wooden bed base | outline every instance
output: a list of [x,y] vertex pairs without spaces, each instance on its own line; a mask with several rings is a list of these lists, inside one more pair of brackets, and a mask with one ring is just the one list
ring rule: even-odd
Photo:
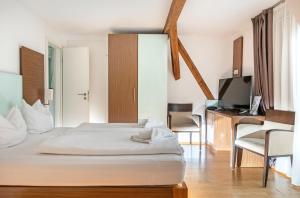
[[40,187],[34,186],[32,187],[28,186],[0,186],[0,197],[7,198],[20,198],[18,197],[27,198],[188,198],[188,190],[186,184],[184,183],[172,186],[142,186],[138,187],[134,186],[114,187],[56,187]]

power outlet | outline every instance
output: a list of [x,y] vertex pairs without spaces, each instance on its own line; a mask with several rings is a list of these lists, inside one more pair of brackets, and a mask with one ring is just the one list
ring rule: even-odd
[[234,75],[239,75],[239,70],[237,69],[236,68],[233,72]]

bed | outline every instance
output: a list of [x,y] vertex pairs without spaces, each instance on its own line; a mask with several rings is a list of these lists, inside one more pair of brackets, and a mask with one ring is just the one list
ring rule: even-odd
[[[57,128],[49,132],[41,134],[30,134],[26,141],[16,146],[0,150],[0,185],[56,186],[54,185],[63,186],[142,186],[165,185],[172,185],[180,183],[183,181],[185,166],[185,162],[182,155],[168,154],[144,155],[129,155],[101,156],[95,155],[91,156],[81,155],[62,155],[40,154],[37,150],[38,146],[45,140],[52,136],[70,130],[66,128]],[[131,131],[135,129],[127,129]]]
[[[49,132],[42,134],[32,134],[22,143],[13,147],[0,150],[0,197],[84,197],[131,197],[156,198],[187,197],[187,188],[183,180],[185,164],[183,156],[171,154],[141,155],[103,156],[56,155],[40,154],[36,149],[41,142],[58,133],[70,130],[69,128],[57,128]],[[22,99],[22,85],[21,76],[12,74],[0,73],[0,113],[5,114],[10,107],[14,105],[19,105]],[[91,125],[87,124],[84,126],[95,127],[117,128],[121,126],[107,124],[101,125]],[[16,87],[13,89],[6,89],[4,85],[8,83]],[[125,126],[131,128],[136,128],[132,126]]]

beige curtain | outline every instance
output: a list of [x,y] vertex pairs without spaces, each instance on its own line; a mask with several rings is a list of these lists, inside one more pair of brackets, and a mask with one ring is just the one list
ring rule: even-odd
[[291,64],[292,45],[294,35],[293,36],[294,17],[292,16],[287,8],[285,3],[283,3],[278,6],[274,8],[273,13],[273,50],[274,62],[273,66],[274,74],[274,109],[281,110],[292,111],[294,110],[293,97],[293,68]]
[[285,110],[291,110],[296,112],[296,120],[294,130],[294,142],[293,163],[293,167],[289,158],[282,157],[276,159],[275,169],[287,175],[292,177],[292,184],[300,186],[300,146],[299,142],[300,136],[300,106],[298,101],[300,100],[300,83],[299,79],[300,73],[300,26],[297,22],[295,17],[289,8],[285,3],[274,8],[273,27],[274,47],[274,94],[275,100],[274,105],[276,109]]
[[253,26],[254,42],[254,94],[262,97],[261,109],[264,113],[266,109],[274,109],[274,100],[273,77],[273,9],[269,9],[264,11],[259,15],[252,19]]
[[[274,40],[273,44],[274,66],[274,108],[279,110],[294,111],[293,94],[293,71],[292,56],[293,52],[292,45],[295,41],[294,31],[293,24],[293,18],[287,9],[285,2],[274,8],[273,13],[273,36]],[[291,178],[291,161],[289,157],[281,157],[276,159],[275,169],[280,172],[285,174]]]

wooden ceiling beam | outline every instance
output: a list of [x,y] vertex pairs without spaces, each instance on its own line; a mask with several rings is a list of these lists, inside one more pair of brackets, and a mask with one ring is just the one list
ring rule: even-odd
[[179,38],[178,39],[179,53],[180,53],[183,59],[187,65],[192,74],[208,100],[214,100],[214,97],[211,92],[206,83],[203,79],[200,73],[195,65],[192,60],[188,53],[181,42]]
[[207,99],[211,100],[215,98],[214,97],[211,92],[206,83],[203,79],[200,73],[190,57],[188,53],[182,44],[178,37],[177,32],[177,22],[185,4],[186,0],[173,0],[170,9],[167,20],[165,24],[163,32],[168,34],[170,38],[171,53],[172,59],[172,67],[173,73],[175,80],[181,79],[180,78],[180,73],[179,52],[187,65],[198,84],[204,93]]
[[179,59],[178,42],[177,27],[175,26],[169,31],[170,41],[171,52],[172,62],[172,69],[175,80],[179,80],[180,78],[180,66]]
[[170,42],[172,61],[172,67],[173,73],[175,80],[179,80],[180,78],[180,65],[179,60],[178,43],[177,26],[177,22],[183,8],[186,1],[187,0],[173,0],[171,5],[166,23],[165,22],[164,33],[168,34],[170,38]]
[[164,31],[164,33],[169,33],[170,30],[177,25],[177,22],[183,8],[186,1],[187,0],[173,0],[171,5],[167,20],[165,24]]

